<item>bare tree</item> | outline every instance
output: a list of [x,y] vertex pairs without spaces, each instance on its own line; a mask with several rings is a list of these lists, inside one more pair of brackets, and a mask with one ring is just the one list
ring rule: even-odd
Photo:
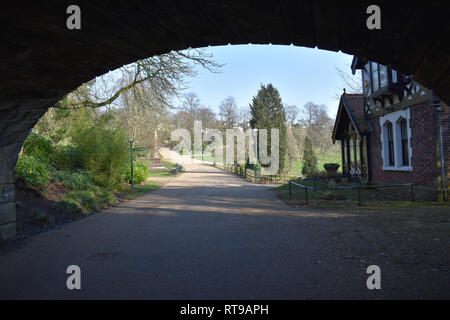
[[193,92],[191,92],[184,95],[182,103],[180,109],[188,113],[192,118],[192,120],[195,120],[199,111],[202,107],[201,101],[197,94]]
[[152,99],[162,106],[171,107],[171,100],[174,96],[178,96],[180,91],[187,88],[186,77],[191,77],[196,75],[195,66],[200,66],[212,72],[219,72],[222,65],[212,60],[212,55],[207,53],[204,49],[189,49],[184,51],[173,51],[169,53],[144,59],[122,67],[86,83],[71,93],[67,95],[53,107],[60,108],[70,108],[74,109],[88,107],[93,108],[108,107],[117,103],[120,96],[125,92],[136,88],[140,88],[151,93]]
[[[355,75],[353,75],[337,67],[335,67],[339,76],[341,79],[343,84],[343,88],[339,90],[337,94],[336,93],[336,98],[340,99],[341,94],[342,92],[341,90],[345,88],[345,91],[350,94],[361,94],[363,93],[362,82],[362,78],[361,71],[357,70]],[[350,66],[348,66],[348,70],[350,70]]]
[[201,120],[202,122],[202,126],[205,128],[215,128],[216,126],[217,118],[216,120],[216,115],[212,109],[207,107],[201,107],[198,111],[197,115],[196,120]]
[[231,128],[236,124],[237,124],[239,119],[238,108],[236,103],[235,98],[230,96],[223,100],[219,106],[219,115],[221,120],[223,124],[226,128]]
[[299,113],[299,109],[294,105],[288,106],[290,105],[285,105],[286,120],[288,124],[289,124],[292,126],[296,124]]
[[239,112],[240,124],[241,124],[243,128],[245,128],[250,125],[251,116],[251,112],[249,107],[250,106],[240,107]]
[[309,102],[303,107],[302,112],[303,116],[301,120],[301,124],[306,128],[307,134],[311,140],[314,147],[318,149],[323,159],[326,152],[332,147],[331,134],[332,129],[333,125],[333,121],[328,114],[328,110],[326,105],[318,105],[312,102]]

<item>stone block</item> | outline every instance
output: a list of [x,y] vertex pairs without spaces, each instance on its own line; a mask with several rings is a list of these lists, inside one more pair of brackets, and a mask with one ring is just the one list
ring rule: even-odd
[[11,223],[4,225],[0,226],[0,243],[6,240],[8,240],[13,239],[16,235],[16,223]]
[[0,226],[15,222],[16,220],[16,213],[15,202],[10,202],[6,203],[1,203],[0,206]]
[[14,156],[9,159],[4,160],[0,160],[0,184],[13,184],[15,181],[15,168],[17,160],[17,156],[18,155]]
[[14,202],[15,190],[15,185],[11,183],[7,184],[0,184],[0,203]]

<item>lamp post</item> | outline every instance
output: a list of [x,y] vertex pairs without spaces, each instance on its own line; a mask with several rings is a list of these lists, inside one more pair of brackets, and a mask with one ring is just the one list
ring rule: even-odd
[[134,138],[130,137],[128,140],[128,141],[130,145],[130,159],[131,165],[130,163],[131,169],[131,187],[133,190],[134,186],[134,180],[133,163],[133,148]]

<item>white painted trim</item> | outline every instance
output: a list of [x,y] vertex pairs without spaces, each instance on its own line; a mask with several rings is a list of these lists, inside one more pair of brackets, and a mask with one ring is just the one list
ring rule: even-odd
[[[401,110],[390,113],[380,117],[380,122],[381,132],[380,136],[381,144],[381,153],[383,165],[383,170],[394,171],[412,171],[412,154],[411,139],[412,133],[410,125],[410,121],[411,115],[409,107],[408,109]],[[401,133],[398,121],[401,117],[407,120],[408,136],[409,160],[409,166],[402,166],[401,155]],[[385,147],[387,144],[387,134],[384,129],[384,125],[386,121],[390,121],[393,125],[394,152],[394,156],[395,166],[391,166],[387,165],[387,150]]]

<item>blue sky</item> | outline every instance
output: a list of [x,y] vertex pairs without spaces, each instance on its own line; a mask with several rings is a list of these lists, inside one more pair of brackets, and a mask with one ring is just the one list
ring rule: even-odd
[[228,96],[234,96],[239,107],[247,106],[258,91],[260,84],[272,83],[280,92],[283,102],[300,108],[309,101],[319,104],[327,105],[330,115],[335,116],[338,105],[338,101],[335,96],[345,87],[335,68],[337,67],[351,74],[350,67],[352,56],[342,53],[302,47],[273,45],[231,45],[225,46],[210,47],[206,50],[212,53],[217,62],[226,64],[222,69],[222,73],[214,74],[204,70],[198,70],[198,76],[189,80],[189,88],[185,92],[194,92],[198,94],[203,104],[217,112],[219,103]]

